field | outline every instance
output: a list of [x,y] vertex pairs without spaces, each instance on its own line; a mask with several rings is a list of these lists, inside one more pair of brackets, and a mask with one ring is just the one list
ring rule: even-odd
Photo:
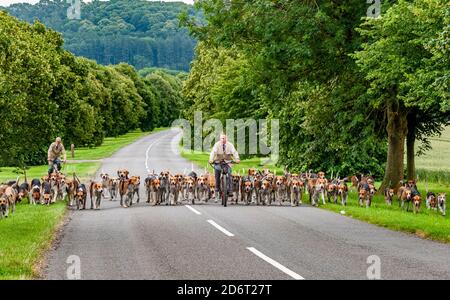
[[[399,209],[397,199],[391,207],[385,204],[384,197],[380,195],[375,196],[374,201],[371,208],[359,207],[357,200],[357,195],[355,190],[351,189],[348,204],[344,209],[341,205],[328,203],[319,207],[325,209],[380,226],[395,230],[411,233],[423,238],[427,238],[443,242],[450,243],[450,216],[448,207],[447,214],[445,217],[434,211],[428,211],[423,200],[420,213],[416,214]],[[418,187],[423,197],[427,189],[436,192],[447,192],[447,204],[450,193],[450,183],[449,179],[450,169],[450,128],[447,128],[441,137],[432,139],[432,149],[425,155],[417,158],[416,162],[419,176],[419,180]],[[182,156],[194,162],[199,166],[203,168],[207,165],[209,155],[206,153],[202,153],[187,151],[183,151]],[[260,166],[260,159],[256,159],[243,160],[239,166],[235,167],[234,171],[255,167],[262,169],[267,166]],[[269,169],[282,175],[282,169],[271,167]],[[307,195],[304,195],[304,199],[307,199]]]
[[[67,211],[65,201],[61,201],[48,207],[39,205],[33,206],[23,203],[17,205],[15,214],[6,219],[0,220],[0,279],[31,279],[39,276],[38,266],[43,254],[50,246],[54,238],[55,232],[58,226],[62,222]],[[150,133],[147,132],[135,131],[116,138],[107,138],[101,146],[93,148],[81,148],[76,150],[75,158],[79,160],[97,160],[108,157],[121,148]],[[92,178],[100,166],[101,161],[81,162],[74,161],[64,165],[62,171],[70,176],[74,171],[82,181]],[[17,168],[0,168],[0,182],[5,182],[9,180],[14,180],[18,177]],[[29,181],[33,178],[40,178],[47,173],[47,166],[36,166],[27,170],[27,177]],[[22,175],[19,180],[24,180]]]

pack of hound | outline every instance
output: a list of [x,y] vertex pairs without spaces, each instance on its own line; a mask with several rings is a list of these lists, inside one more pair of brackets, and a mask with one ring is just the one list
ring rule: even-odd
[[[268,170],[259,170],[255,168],[251,168],[246,171],[231,176],[231,204],[254,205],[266,206],[287,204],[294,207],[303,204],[307,198],[312,206],[320,206],[329,203],[339,204],[343,206],[347,206],[350,187],[354,187],[357,192],[358,204],[363,207],[371,208],[373,197],[377,191],[373,177],[363,175],[341,178],[332,174],[329,179],[324,172],[314,173],[310,171],[302,173],[291,173],[285,170],[283,174],[277,174]],[[20,183],[18,179],[4,184],[0,184],[0,218],[7,217],[14,212],[16,204],[26,198],[31,205],[41,204],[48,205],[67,199],[69,206],[81,210],[87,209],[88,197],[90,201],[90,209],[98,210],[101,206],[102,200],[120,201],[120,206],[127,208],[140,201],[141,176],[131,176],[129,171],[125,169],[119,169],[115,178],[106,173],[102,173],[98,181],[91,181],[84,185],[74,173],[70,178],[59,172],[55,172],[40,179],[34,179],[28,184],[26,177],[24,182]],[[146,203],[155,206],[162,205],[173,206],[183,204],[202,204],[215,199],[215,175],[206,171],[200,175],[193,172],[188,174],[174,173],[166,170],[158,173],[153,172],[146,177],[143,183],[145,190]],[[392,205],[395,195],[398,199],[399,207],[407,211],[412,210],[415,214],[420,211],[422,197],[417,188],[415,179],[402,182],[396,194],[393,188],[389,187],[384,190],[384,197],[387,205]],[[427,188],[426,197],[426,208],[436,211],[445,216],[446,208],[446,194],[429,192]]]

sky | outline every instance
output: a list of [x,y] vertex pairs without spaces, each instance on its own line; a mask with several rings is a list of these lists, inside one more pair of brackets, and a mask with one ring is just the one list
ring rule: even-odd
[[[7,6],[11,4],[18,3],[29,3],[33,4],[39,2],[39,0],[0,0],[0,6]],[[179,2],[181,1],[186,3],[193,4],[193,1],[195,0],[165,0],[163,1],[170,2]],[[85,2],[89,2],[89,0],[82,0]],[[149,0],[152,1],[160,1],[158,0]]]

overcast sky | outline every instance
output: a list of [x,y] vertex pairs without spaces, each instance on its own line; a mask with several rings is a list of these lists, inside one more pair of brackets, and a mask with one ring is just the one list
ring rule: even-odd
[[[11,4],[18,3],[31,3],[33,4],[39,2],[39,0],[0,0],[0,6],[7,6]],[[181,1],[187,3],[192,4],[194,0],[165,0],[163,1],[170,2],[179,2]],[[83,2],[89,2],[89,0],[83,0]],[[148,0],[151,1],[160,1],[158,0]]]

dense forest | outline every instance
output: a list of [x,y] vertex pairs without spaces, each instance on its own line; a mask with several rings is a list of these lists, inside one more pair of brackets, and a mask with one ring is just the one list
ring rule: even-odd
[[[202,110],[207,117],[216,117],[222,120],[244,118],[274,118],[280,120],[280,163],[294,169],[306,171],[310,168],[344,176],[362,172],[384,177],[384,184],[396,187],[407,169],[407,178],[415,178],[415,145],[420,144],[420,150],[429,146],[427,136],[439,133],[450,121],[450,53],[449,40],[450,8],[447,0],[382,1],[381,18],[366,17],[370,4],[360,0],[338,1],[325,0],[321,1],[231,1],[231,6],[216,0],[205,0],[195,3],[196,8],[203,11],[207,24],[201,24],[194,18],[185,13],[181,21],[199,41],[194,62],[183,90],[189,109],[185,116],[192,117],[193,110]],[[406,169],[404,164],[405,151],[407,159]]]
[[77,55],[92,59],[102,65],[115,64],[125,62],[139,69],[146,67],[157,67],[178,70],[188,71],[194,54],[195,40],[190,37],[187,30],[179,27],[178,15],[183,11],[194,14],[192,6],[179,2],[166,2],[138,0],[117,0],[103,1],[95,0],[91,2],[81,4],[81,20],[69,19],[67,12],[69,5],[66,0],[42,0],[37,4],[15,4],[5,8],[10,14],[30,23],[37,19],[50,28],[62,33],[65,43],[65,49]]
[[116,136],[138,128],[148,130],[162,126],[169,126],[172,120],[178,118],[182,109],[181,91],[183,74],[174,75],[158,70],[149,70],[142,78],[131,65],[123,63],[116,65],[103,66],[91,60],[75,56],[63,48],[63,40],[60,34],[37,22],[31,25],[0,11],[0,166],[16,166],[46,163],[46,152],[51,141],[57,136],[61,136],[67,146],[73,143],[78,146],[101,144],[105,136]]

